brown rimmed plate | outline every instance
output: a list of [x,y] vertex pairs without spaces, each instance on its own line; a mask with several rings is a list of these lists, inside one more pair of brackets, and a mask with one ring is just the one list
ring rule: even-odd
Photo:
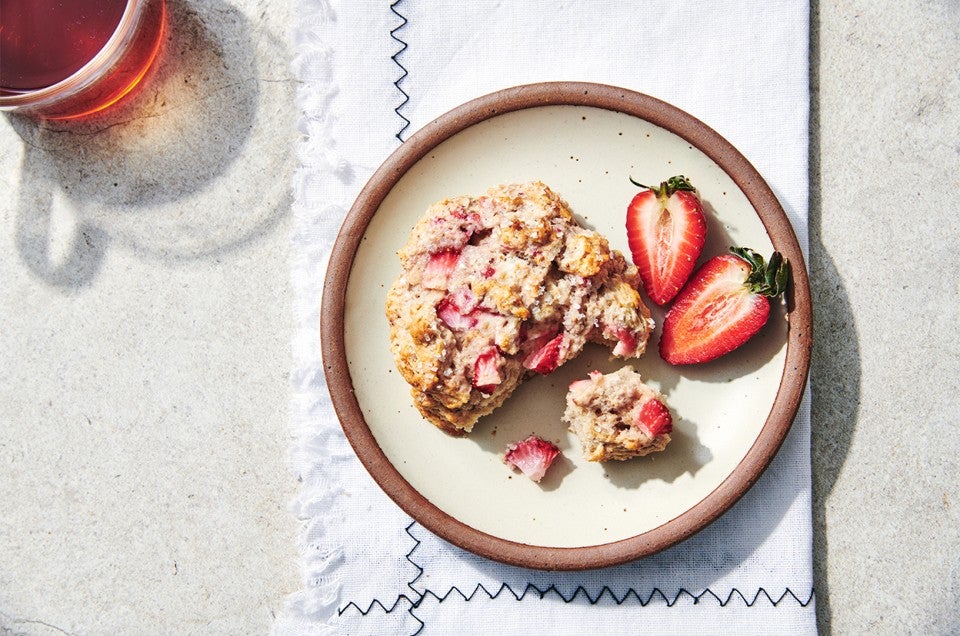
[[[377,170],[352,206],[332,251],[322,300],[321,343],[330,394],[346,435],[364,466],[388,495],[423,526],[457,546],[498,561],[539,569],[582,569],[609,566],[649,555],[682,541],[721,515],[759,478],[785,438],[799,404],[807,376],[811,345],[811,302],[803,255],[788,219],[768,185],[738,150],[701,122],[663,101],[623,89],[589,83],[544,83],[508,89],[471,101],[440,117],[410,138]],[[596,346],[550,375],[532,378],[466,438],[449,437],[423,420],[413,406],[407,386],[393,365],[383,307],[387,290],[400,271],[396,255],[418,217],[436,200],[466,194],[478,195],[497,184],[540,179],[559,193],[585,225],[605,233],[613,246],[627,253],[624,225],[625,207],[637,190],[627,177],[652,184],[682,173],[698,187],[708,213],[708,239],[702,259],[721,253],[731,245],[747,245],[767,255],[776,248],[793,263],[793,279],[784,304],[775,308],[765,329],[744,347],[715,362],[691,367],[670,367],[656,354],[657,330],[645,357],[631,364],[666,395],[675,417],[673,440],[664,453],[625,462],[592,463],[581,460],[577,442],[560,421],[567,385],[595,368],[607,373],[624,365]],[[511,472],[501,461],[505,447],[533,432],[557,442],[564,454],[539,485]],[[663,311],[653,308],[659,325]]]

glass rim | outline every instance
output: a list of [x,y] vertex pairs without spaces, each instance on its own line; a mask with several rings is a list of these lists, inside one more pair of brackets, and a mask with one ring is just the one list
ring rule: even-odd
[[42,106],[84,88],[101,77],[104,71],[109,68],[126,49],[133,36],[143,8],[150,0],[127,0],[125,8],[120,20],[110,37],[100,50],[88,61],[71,75],[55,83],[45,87],[14,94],[0,95],[0,108],[5,109]]

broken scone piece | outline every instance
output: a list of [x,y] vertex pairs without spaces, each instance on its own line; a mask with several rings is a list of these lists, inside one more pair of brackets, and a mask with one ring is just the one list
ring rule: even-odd
[[433,204],[417,222],[399,255],[402,271],[387,294],[386,314],[390,327],[390,347],[398,369],[410,386],[414,403],[425,418],[449,433],[469,432],[479,418],[499,407],[523,379],[534,373],[547,374],[579,354],[588,340],[610,346],[614,355],[626,358],[642,356],[654,324],[638,293],[639,272],[598,233],[581,227],[564,201],[542,182],[496,186],[483,196],[446,199]]
[[567,397],[567,404],[563,419],[580,440],[584,458],[590,461],[623,460],[663,450],[669,442],[672,429],[672,417],[661,394],[644,383],[632,367],[627,366],[614,373],[604,375],[597,371],[591,372],[588,379],[575,381],[570,385]]

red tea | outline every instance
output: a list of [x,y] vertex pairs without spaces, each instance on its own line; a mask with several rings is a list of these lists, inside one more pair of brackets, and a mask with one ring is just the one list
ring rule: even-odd
[[126,5],[126,0],[0,0],[0,90],[7,92],[24,92],[48,87],[70,76],[93,58],[105,45],[118,26]]
[[102,109],[118,100],[138,83],[154,59],[160,44],[164,13],[163,0],[0,0],[0,107],[21,109],[54,118],[79,117]]

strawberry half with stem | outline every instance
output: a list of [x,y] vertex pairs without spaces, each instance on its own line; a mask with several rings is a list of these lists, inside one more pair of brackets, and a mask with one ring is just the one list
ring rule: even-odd
[[767,264],[759,253],[747,248],[731,247],[732,253],[714,257],[700,268],[680,293],[665,317],[659,347],[661,358],[674,365],[705,362],[719,357],[743,345],[766,324],[770,311],[770,299],[781,295],[787,287],[790,269],[789,262],[775,251]]
[[626,220],[627,238],[633,261],[638,267],[644,291],[653,302],[663,305],[675,297],[689,277],[704,246],[707,228],[702,206],[694,187],[684,176],[678,175],[660,183],[659,187],[644,186],[630,179],[632,183],[646,189],[633,197],[628,207]]

